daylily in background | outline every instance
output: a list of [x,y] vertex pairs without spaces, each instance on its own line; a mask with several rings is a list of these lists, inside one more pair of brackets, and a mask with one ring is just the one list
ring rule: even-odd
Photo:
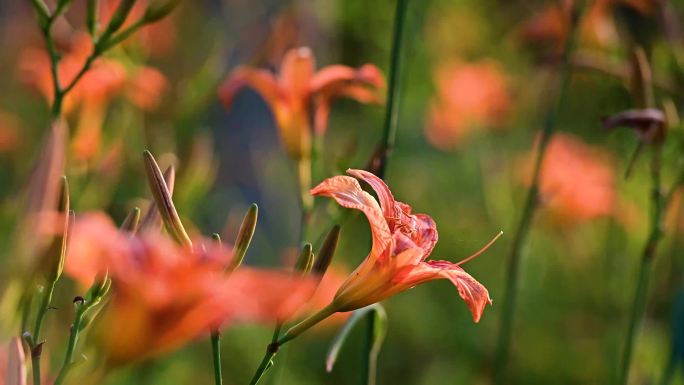
[[[570,223],[614,214],[616,205],[615,178],[614,169],[611,165],[609,155],[597,148],[591,147],[572,135],[559,133],[553,136],[548,146],[541,169],[539,193],[543,204],[550,212],[553,219],[560,223]],[[530,155],[526,168],[526,183],[529,183],[529,172],[532,160]]]
[[[302,47],[289,50],[283,58],[278,75],[266,70],[244,67],[240,67],[234,70],[220,88],[219,95],[226,108],[231,105],[236,94],[241,88],[248,86],[257,91],[268,104],[272,111],[284,146],[289,156],[297,161],[309,158],[311,151],[311,137],[314,130],[317,135],[322,135],[326,130],[331,103],[337,97],[348,97],[363,103],[380,103],[382,90],[385,84],[384,78],[380,70],[372,64],[366,64],[357,69],[342,65],[332,65],[315,72],[315,60],[310,48]],[[314,113],[313,119],[310,112]]]
[[461,63],[451,61],[440,64],[436,70],[435,79],[437,93],[429,103],[429,112],[425,128],[425,134],[429,142],[434,146],[442,150],[452,150],[460,145],[471,134],[479,129],[486,128],[500,128],[510,112],[512,102],[508,88],[508,80],[498,63],[492,60],[482,60],[477,62]]
[[[438,240],[438,235],[435,222],[427,214],[412,214],[410,205],[396,201],[388,187],[380,178],[366,171],[349,169],[348,173],[353,176],[336,176],[325,180],[310,192],[315,195],[332,197],[343,207],[356,209],[362,211],[370,222],[373,240],[371,251],[367,257],[338,290],[330,307],[334,311],[351,311],[383,300],[393,295],[425,282],[438,279],[448,279],[457,287],[459,294],[469,308],[475,322],[479,321],[486,305],[491,303],[488,290],[459,266],[480,254],[494,242],[498,236],[476,254],[458,263],[435,260],[426,261]],[[380,203],[362,189],[356,178],[362,180],[369,184],[377,194]]]
[[76,220],[71,233],[65,272],[86,285],[90,284],[96,275],[108,272],[112,280],[112,299],[103,316],[101,337],[110,363],[122,364],[170,351],[219,327],[242,321],[274,322],[288,317],[310,297],[312,288],[310,282],[287,273],[242,267],[226,275],[225,269],[232,257],[231,247],[221,246],[212,241],[197,240],[192,248],[179,245],[159,233],[150,231],[135,235],[118,230],[104,213],[87,214]]
[[[75,111],[78,122],[72,143],[73,153],[77,160],[92,161],[101,151],[102,129],[109,104],[117,97],[124,96],[136,107],[145,111],[151,111],[158,107],[162,97],[169,87],[166,77],[157,69],[147,66],[126,66],[121,62],[107,56],[95,61],[90,69],[66,97],[64,103],[64,115],[71,116]],[[48,103],[52,104],[53,92],[53,84],[49,56],[42,48],[30,47],[21,52],[19,64],[22,78],[26,84],[38,90],[45,98]],[[61,58],[58,70],[60,82],[63,88],[70,83],[80,70],[93,48],[92,40],[85,32],[80,31],[73,33],[64,39],[67,48]]]

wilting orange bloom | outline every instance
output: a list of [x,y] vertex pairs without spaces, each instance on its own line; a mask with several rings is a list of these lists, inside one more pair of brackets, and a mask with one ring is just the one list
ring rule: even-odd
[[480,127],[496,127],[500,125],[510,108],[511,102],[507,88],[507,80],[495,62],[490,60],[484,60],[479,62],[467,63],[449,62],[441,65],[436,71],[435,82],[437,89],[437,95],[429,104],[429,113],[425,131],[428,140],[436,147],[443,150],[449,150],[461,143],[464,138],[474,130]]
[[491,304],[488,290],[459,266],[483,252],[494,240],[478,253],[458,263],[436,260],[426,261],[438,240],[438,235],[435,222],[427,214],[412,214],[410,205],[396,201],[388,187],[380,178],[366,171],[349,169],[349,174],[368,183],[377,194],[380,204],[368,193],[363,191],[357,179],[347,176],[335,176],[324,181],[312,190],[311,194],[332,197],[342,206],[363,211],[370,223],[373,241],[372,248],[367,257],[338,290],[331,306],[337,311],[351,311],[381,301],[390,296],[425,282],[438,279],[448,279],[457,287],[459,294],[471,311],[475,322],[479,321],[486,304]]
[[0,350],[0,385],[26,385],[26,370],[25,357],[21,340],[19,337],[13,337],[8,344],[3,344]]
[[104,315],[102,338],[111,363],[124,363],[174,349],[214,328],[239,321],[274,321],[291,315],[310,295],[311,289],[307,283],[289,274],[241,267],[228,275],[223,271],[232,257],[230,247],[222,247],[211,241],[197,241],[193,248],[180,246],[156,232],[133,235],[119,231],[104,214],[90,214],[78,219],[72,229],[65,272],[88,285],[96,275],[107,271],[112,279],[112,300]]
[[[219,95],[223,103],[228,107],[232,104],[235,95],[242,87],[249,86],[259,93],[269,105],[273,113],[285,149],[293,159],[309,158],[311,145],[312,119],[316,134],[322,135],[326,129],[330,107],[333,100],[338,97],[348,97],[363,103],[377,103],[381,100],[378,91],[384,87],[384,79],[379,69],[375,65],[367,64],[357,69],[341,65],[332,65],[315,72],[315,60],[310,49],[303,47],[290,50],[284,55],[278,75],[266,70],[244,67],[240,67],[234,70],[220,88]],[[313,108],[314,114],[313,120],[310,113]]]
[[[589,220],[597,217],[612,215],[615,211],[616,194],[614,187],[614,170],[611,166],[606,154],[584,143],[577,138],[568,134],[558,133],[553,136],[547,148],[541,170],[539,194],[543,203],[557,219],[562,221],[575,220]],[[530,156],[526,172],[529,185],[532,156]]]

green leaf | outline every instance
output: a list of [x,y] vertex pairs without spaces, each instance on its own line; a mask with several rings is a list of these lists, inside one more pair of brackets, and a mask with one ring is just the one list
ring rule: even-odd
[[332,343],[326,357],[326,371],[331,372],[337,360],[340,351],[350,332],[358,322],[366,318],[371,324],[369,325],[367,358],[368,360],[368,384],[374,384],[377,359],[386,335],[387,325],[387,316],[383,306],[377,303],[354,311],[352,315],[338,333]]

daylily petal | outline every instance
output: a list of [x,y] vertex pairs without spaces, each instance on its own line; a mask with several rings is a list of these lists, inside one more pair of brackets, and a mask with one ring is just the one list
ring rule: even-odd
[[292,101],[303,102],[310,93],[309,85],[314,75],[315,67],[315,60],[311,51],[308,47],[302,47],[289,50],[285,55],[282,61],[279,76],[279,81],[283,88],[292,99]]
[[366,64],[358,69],[343,65],[330,65],[320,70],[311,80],[311,93],[320,93],[332,96],[339,93],[346,86],[352,84],[361,84],[377,88],[383,88],[385,85],[385,81],[381,71],[374,65],[370,64]]
[[271,72],[264,70],[245,67],[239,67],[233,71],[229,77],[221,86],[219,90],[219,96],[224,105],[228,107],[232,104],[234,96],[243,87],[248,86],[252,88],[261,95],[274,111],[277,107],[278,101],[281,95],[281,91],[276,78]]
[[390,219],[395,218],[395,200],[389,188],[383,180],[375,175],[365,170],[353,169],[349,169],[345,172],[350,175],[365,182],[370,185],[377,195],[380,202],[380,206],[382,209],[383,214],[385,218]]
[[480,319],[486,305],[493,303],[485,286],[480,283],[456,264],[446,261],[431,260],[427,262],[423,262],[402,274],[396,275],[397,283],[410,287],[432,280],[439,279],[449,279],[457,288],[460,296],[466,303],[472,314],[474,322],[479,322]]
[[364,264],[369,263],[371,264],[378,258],[384,259],[392,241],[391,233],[381,209],[376,200],[368,193],[363,191],[358,181],[354,178],[347,176],[336,176],[327,179],[311,190],[311,194],[317,196],[325,196],[334,198],[343,207],[355,209],[362,211],[367,217],[370,224],[373,237],[373,244],[372,249],[367,259]]

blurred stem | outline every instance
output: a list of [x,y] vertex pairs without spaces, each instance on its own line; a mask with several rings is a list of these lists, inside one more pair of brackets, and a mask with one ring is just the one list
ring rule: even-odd
[[652,156],[650,169],[651,179],[651,215],[649,235],[643,250],[638,275],[638,279],[631,310],[625,343],[623,349],[620,373],[618,379],[618,384],[623,385],[627,384],[633,352],[634,343],[641,319],[645,311],[647,301],[649,284],[653,261],[657,251],[657,247],[663,235],[663,219],[666,203],[662,193],[661,176],[661,157],[662,147],[657,143],[652,149]]
[[570,58],[576,43],[578,32],[578,25],[585,6],[583,1],[572,10],[570,31],[565,43],[561,65],[561,72],[558,93],[555,100],[546,117],[541,133],[534,165],[531,184],[527,194],[521,218],[516,230],[508,259],[505,295],[494,364],[493,384],[500,384],[507,383],[505,376],[506,367],[509,355],[513,318],[515,309],[518,287],[521,252],[523,247],[526,243],[531,227],[532,220],[537,207],[539,183],[542,165],[547,147],[552,135],[555,131],[560,110],[566,97],[572,72],[572,66],[570,62]]
[[[41,301],[36,316],[35,323],[32,335],[33,340],[36,345],[41,343],[39,340],[42,323],[45,316],[50,307],[56,283],[56,281],[50,281],[41,294]],[[31,347],[32,352],[31,357],[32,367],[33,385],[41,385],[41,374],[40,363],[41,353],[33,353],[34,346]]]
[[311,158],[302,158],[297,163],[297,169],[299,184],[299,193],[301,212],[300,232],[299,237],[300,243],[306,238],[308,225],[310,221],[313,209],[313,198],[310,194],[312,166]]
[[367,324],[365,334],[363,364],[363,376],[361,384],[364,385],[375,385],[377,376],[377,354],[374,354],[374,338],[376,326],[376,315],[372,312],[368,312],[367,317]]
[[397,129],[400,95],[400,89],[399,82],[403,65],[402,57],[405,28],[409,0],[397,0],[394,19],[394,29],[392,41],[390,68],[389,69],[389,78],[386,113],[384,122],[382,138],[380,143],[379,160],[378,168],[376,173],[378,177],[383,178],[386,172],[390,158],[394,149]]
[[82,304],[77,306],[76,315],[73,323],[70,329],[70,334],[66,353],[63,364],[53,385],[61,385],[64,381],[73,363],[73,356],[79,336],[84,313],[87,309],[86,305]]
[[220,342],[221,336],[219,330],[213,330],[211,333],[211,342],[213,362],[215,385],[221,385],[223,384],[221,364],[221,359]]

